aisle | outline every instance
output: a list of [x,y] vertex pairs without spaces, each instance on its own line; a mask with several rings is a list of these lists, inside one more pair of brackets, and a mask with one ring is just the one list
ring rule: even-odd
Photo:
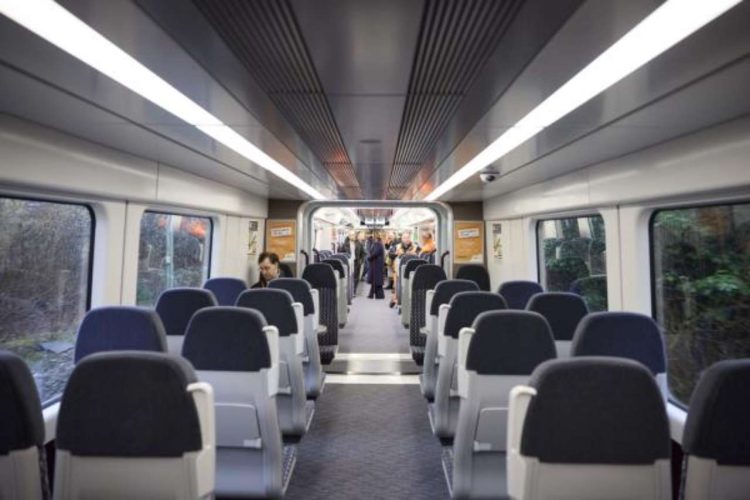
[[346,353],[409,353],[409,341],[408,332],[400,323],[399,317],[395,309],[389,309],[390,290],[386,290],[386,298],[382,300],[368,299],[367,295],[370,285],[362,282],[358,288],[359,295],[354,297],[346,326],[339,330],[339,352]]
[[311,429],[299,445],[297,463],[286,498],[301,500],[381,499],[385,500],[414,499],[436,500],[449,498],[441,466],[441,448],[439,442],[431,433],[427,417],[427,407],[417,384],[399,385],[382,385],[328,384],[318,401],[316,413]]

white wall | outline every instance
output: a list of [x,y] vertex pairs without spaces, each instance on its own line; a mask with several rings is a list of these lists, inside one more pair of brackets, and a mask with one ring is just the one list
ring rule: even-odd
[[140,222],[143,212],[148,209],[207,216],[212,218],[214,225],[212,248],[211,276],[238,276],[251,283],[257,280],[256,257],[247,255],[249,220],[259,220],[258,248],[263,249],[264,220],[267,216],[267,199],[148,160],[117,151],[5,115],[0,115],[0,194],[88,203],[93,208],[96,220],[94,260],[92,282],[92,307],[110,304],[135,304]]

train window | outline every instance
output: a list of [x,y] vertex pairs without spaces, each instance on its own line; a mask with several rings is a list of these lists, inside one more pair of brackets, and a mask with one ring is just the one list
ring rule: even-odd
[[94,219],[92,211],[85,205],[0,197],[0,284],[0,349],[10,350],[21,356],[31,368],[43,403],[49,404],[59,397],[72,370],[75,338],[78,326],[89,305]]
[[153,306],[162,290],[176,287],[200,287],[207,278],[209,271],[211,243],[213,226],[211,218],[146,211],[141,219],[138,274],[137,279],[137,305]]
[[723,359],[750,357],[750,228],[750,203],[662,210],[654,213],[650,222],[653,313],[664,329],[668,358],[668,377],[671,394],[678,403],[687,404],[701,372],[715,362]]
[[600,215],[587,216],[542,220],[537,223],[537,238],[540,282],[547,291],[569,291],[577,293],[585,299],[591,311],[607,310],[606,246],[604,221]]

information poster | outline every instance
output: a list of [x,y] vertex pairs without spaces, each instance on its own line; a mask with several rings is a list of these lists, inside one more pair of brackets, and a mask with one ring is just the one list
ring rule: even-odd
[[279,256],[280,260],[286,262],[296,262],[296,220],[268,220],[266,224],[267,228],[266,231],[267,251],[275,253]]
[[484,259],[484,221],[457,221],[454,225],[454,262],[459,264],[472,263],[483,263]]
[[258,237],[258,228],[259,224],[258,221],[250,220],[248,224],[248,238],[247,255],[257,255]]
[[502,235],[502,224],[498,223],[492,223],[493,243],[493,255],[495,260],[503,260]]

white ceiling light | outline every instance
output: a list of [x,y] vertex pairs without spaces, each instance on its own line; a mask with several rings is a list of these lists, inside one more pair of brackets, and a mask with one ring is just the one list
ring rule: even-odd
[[182,93],[58,4],[51,0],[0,0],[0,12],[22,26],[158,106],[199,129],[220,143],[314,198],[319,200],[326,199],[323,195],[299,177]]
[[668,0],[562,86],[513,126],[426,196],[427,201],[436,200],[537,134],[542,130],[591,99],[696,31],[740,2],[742,0]]

